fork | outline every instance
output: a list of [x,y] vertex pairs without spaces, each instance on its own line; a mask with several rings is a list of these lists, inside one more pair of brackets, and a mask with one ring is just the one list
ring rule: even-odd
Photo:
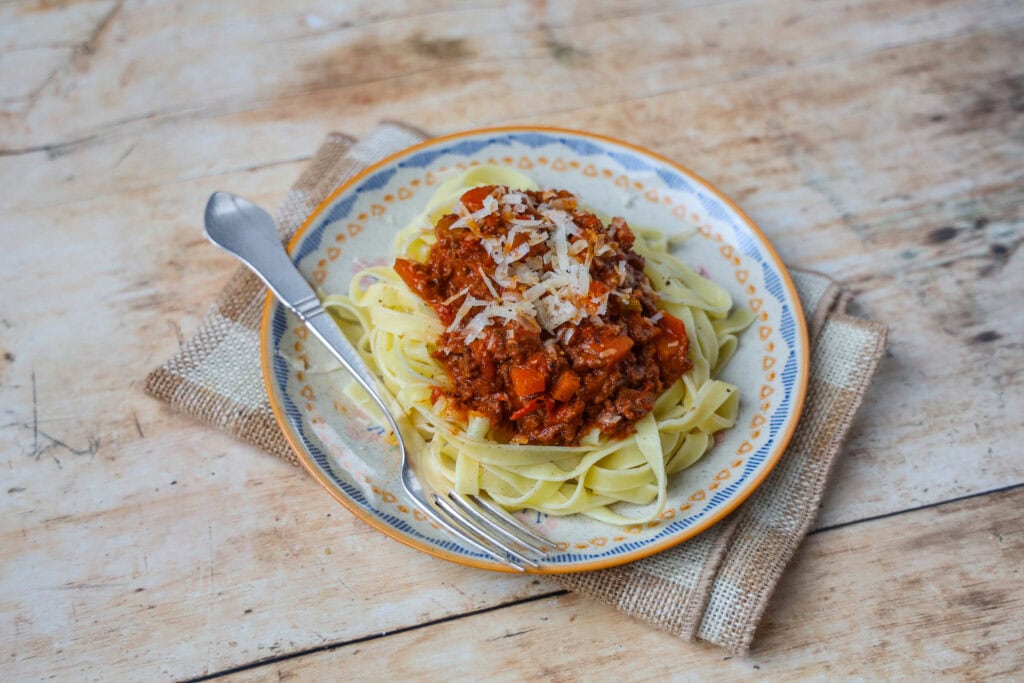
[[415,506],[437,525],[469,547],[516,571],[526,571],[526,567],[538,568],[555,544],[529,529],[498,505],[480,496],[460,494],[453,490],[438,492],[425,485],[416,472],[416,458],[410,458],[407,443],[420,441],[404,412],[370,370],[321,305],[319,298],[297,268],[282,245],[275,221],[269,213],[246,199],[226,192],[216,192],[210,197],[205,210],[205,233],[213,243],[236,257],[252,270],[287,308],[292,311],[327,348],[380,408],[396,438],[401,457],[401,480],[406,493]]

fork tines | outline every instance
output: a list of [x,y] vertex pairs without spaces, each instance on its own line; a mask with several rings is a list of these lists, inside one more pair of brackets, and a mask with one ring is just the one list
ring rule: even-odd
[[509,567],[521,571],[525,571],[524,565],[535,568],[540,567],[539,560],[543,560],[554,547],[554,543],[527,528],[513,516],[492,502],[475,495],[463,495],[451,490],[446,497],[433,493],[433,501],[438,509],[443,512],[449,525],[442,522],[447,529],[474,547]]

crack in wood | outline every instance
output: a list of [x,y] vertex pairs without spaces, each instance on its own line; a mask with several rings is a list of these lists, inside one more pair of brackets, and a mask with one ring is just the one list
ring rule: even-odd
[[[61,73],[65,73],[73,65],[79,72],[85,71],[92,56],[96,53],[99,43],[111,24],[115,16],[123,8],[124,0],[119,1],[104,15],[85,41],[74,43],[70,42],[24,46],[21,49],[59,48],[72,49],[66,61],[52,69],[38,86],[26,95],[13,101],[25,102],[24,108],[15,114],[23,118],[29,114],[38,103],[46,89],[52,84]],[[14,156],[19,154],[45,151],[49,154],[62,145],[41,145],[33,147],[26,147],[24,152],[16,150],[0,150],[0,156]]]
[[[234,667],[212,672],[208,672],[196,677],[187,679],[182,683],[198,683],[215,679],[220,677],[314,654],[331,651],[341,648],[442,624],[456,620],[488,613],[516,606],[567,595],[569,591],[560,589],[502,603],[439,618],[421,623],[393,629],[349,640],[326,643],[318,646],[275,655]],[[275,643],[270,650],[280,649],[280,645]]]
[[72,454],[78,456],[91,455],[95,455],[98,451],[101,442],[99,437],[93,435],[87,436],[88,444],[85,448],[77,449],[69,445],[62,440],[42,430],[38,430],[38,434],[49,440],[51,444],[43,447],[34,454],[37,458],[53,447],[63,448]]
[[72,61],[75,67],[80,71],[86,70],[90,59],[97,51],[99,44],[111,25],[115,17],[121,10],[124,4],[124,0],[118,0],[115,4],[100,21],[85,41],[75,48],[75,54]]
[[[52,435],[40,428],[36,374],[33,366],[30,374],[31,380],[32,412],[31,426],[33,433],[33,442],[32,449],[29,455],[37,460],[43,455],[49,453],[58,466],[62,468],[62,462],[51,451],[55,448],[61,448],[77,456],[89,455],[94,456],[98,451],[101,442],[100,438],[94,435],[88,436],[87,447],[79,449],[74,448],[61,439]],[[40,436],[51,443],[45,445],[41,444]]]
[[[73,66],[79,71],[87,70],[89,58],[95,54],[100,40],[112,21],[123,5],[124,0],[118,0],[114,7],[103,17],[85,41],[79,42],[66,41],[49,44],[31,44],[23,46],[15,51],[35,49],[69,49],[70,53],[65,61],[52,69],[40,83],[25,96],[3,102],[24,102],[24,107],[13,115],[25,118],[36,106],[44,93],[60,74],[65,73]],[[51,151],[43,148],[53,148],[57,145],[42,145],[25,148],[25,154],[35,151]],[[0,150],[0,156],[16,155],[19,150]]]
[[138,143],[132,143],[122,155],[118,159],[114,164],[114,168],[117,168],[135,149]]

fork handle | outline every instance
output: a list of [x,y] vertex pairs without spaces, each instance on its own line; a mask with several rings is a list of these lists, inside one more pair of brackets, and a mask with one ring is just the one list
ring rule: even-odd
[[386,403],[378,386],[378,381],[359,355],[357,349],[350,343],[310,289],[314,302],[299,302],[304,308],[290,308],[310,330],[332,353],[341,364],[354,378],[379,407],[395,433],[397,438],[402,439],[391,409]]
[[[257,273],[277,296],[327,348],[367,393],[381,410],[401,444],[402,437],[391,409],[386,403],[378,386],[377,379],[366,365],[356,349],[347,339],[331,317],[322,306],[318,297],[293,264],[290,270],[279,269],[275,275],[287,281],[272,283],[257,271]],[[305,289],[305,295],[293,302],[283,298],[279,292],[283,291],[296,292]]]
[[273,217],[260,207],[241,197],[225,192],[216,192],[209,198],[205,211],[205,232],[213,243],[236,257],[257,275],[283,304],[292,311],[329,350],[379,407],[393,430],[404,460],[406,453],[406,447],[395,416],[383,398],[387,393],[363,361],[357,350],[344,336],[322,306],[317,295],[298,269],[283,246]]

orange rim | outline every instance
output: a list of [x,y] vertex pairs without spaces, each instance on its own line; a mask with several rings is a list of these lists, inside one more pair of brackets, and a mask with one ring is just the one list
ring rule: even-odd
[[[662,162],[695,180],[733,210],[759,238],[779,270],[792,305],[801,344],[800,358],[804,372],[797,385],[792,419],[785,433],[781,434],[776,449],[765,461],[763,469],[752,478],[745,488],[707,517],[674,535],[629,553],[569,566],[544,566],[526,569],[527,573],[555,574],[604,569],[641,559],[670,548],[703,532],[727,516],[756,490],[778,462],[792,438],[802,413],[809,377],[809,338],[802,305],[789,272],[773,246],[761,230],[739,206],[701,176],[672,160],[639,146],[607,136],[564,128],[541,126],[509,126],[474,129],[432,138],[390,155],[364,169],[331,192],[299,227],[287,245],[289,253],[293,252],[307,230],[339,195],[365,178],[402,157],[423,149],[462,138],[486,134],[542,132],[578,136],[617,145]],[[271,365],[270,322],[275,302],[273,293],[267,292],[261,322],[261,362],[265,387],[275,419],[302,465],[344,507],[375,529],[408,546],[433,556],[467,566],[511,573],[515,571],[497,563],[447,552],[399,533],[345,496],[331,479],[323,473],[309,455],[291,424],[277,396]]]

